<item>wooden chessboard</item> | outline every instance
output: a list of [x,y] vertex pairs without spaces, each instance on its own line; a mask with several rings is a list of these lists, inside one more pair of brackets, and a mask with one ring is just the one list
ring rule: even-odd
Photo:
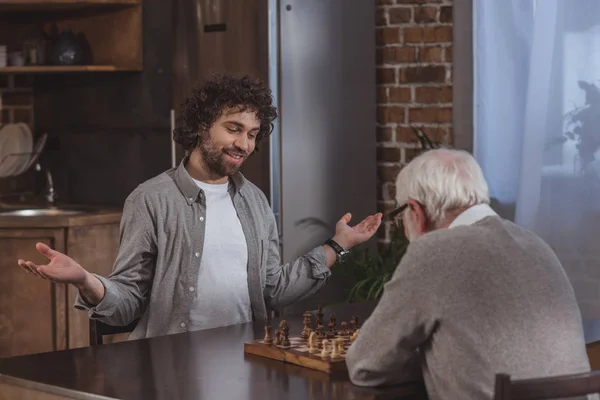
[[309,353],[308,339],[305,339],[300,336],[289,336],[290,346],[286,347],[281,345],[265,344],[263,339],[257,340],[244,344],[244,352],[247,354],[252,354],[277,360],[329,373],[347,372],[345,360],[345,355],[350,344],[350,336],[342,336],[338,335],[333,338],[329,339],[330,343],[329,347],[331,351],[331,341],[341,337],[344,339],[344,353],[334,358],[330,356],[321,357],[321,348],[317,351],[313,353]]

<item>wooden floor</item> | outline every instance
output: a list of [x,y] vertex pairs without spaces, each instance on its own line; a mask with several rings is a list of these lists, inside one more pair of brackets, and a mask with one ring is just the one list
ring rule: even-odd
[[592,371],[593,370],[600,370],[600,341],[598,341],[587,344],[587,351],[588,357],[590,361]]

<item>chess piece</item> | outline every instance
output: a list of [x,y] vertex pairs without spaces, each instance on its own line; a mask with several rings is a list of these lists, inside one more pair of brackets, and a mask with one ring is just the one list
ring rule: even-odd
[[311,321],[311,316],[310,312],[306,312],[302,315],[304,315],[304,321],[303,319],[304,327],[301,336],[302,338],[306,339],[308,338],[311,331],[310,325]]
[[273,339],[271,335],[272,326],[268,325],[264,327],[265,331],[264,344],[273,344]]
[[352,335],[350,339],[351,342],[354,342],[357,337],[359,333],[360,329],[357,329]]
[[284,347],[288,347],[292,345],[291,344],[289,338],[289,328],[286,323],[283,329],[283,339],[282,344]]
[[356,329],[359,329],[360,327],[359,317],[357,314],[355,317],[354,315],[355,325]]
[[281,331],[279,330],[275,330],[275,338],[272,344],[277,346],[281,344]]
[[322,350],[321,355],[322,357],[326,357],[329,355],[329,351],[328,346],[329,341],[328,339],[324,339],[322,342]]
[[344,340],[343,338],[340,338],[336,339],[338,350],[338,352],[340,356],[344,354],[345,353],[344,344]]
[[352,317],[350,321],[350,329],[349,334],[353,334],[356,329],[356,322],[355,317]]
[[341,328],[340,335],[342,336],[346,336],[348,335],[347,328],[347,322],[343,321],[342,323],[341,321]]
[[316,324],[319,325],[323,325],[324,322],[323,319],[324,316],[322,306],[320,305],[318,305],[316,315]]
[[339,348],[338,339],[336,339],[332,341],[332,347],[331,356],[332,358],[336,358],[340,356],[339,352]]
[[317,335],[314,331],[310,333],[308,341],[309,343],[309,353],[313,353],[318,351],[318,348]]
[[326,335],[324,333],[323,331],[324,327],[322,324],[318,324],[320,325],[317,325],[317,329],[316,331],[319,338],[320,338]]
[[336,324],[336,319],[335,314],[331,313],[333,314],[330,315],[329,328],[330,335],[335,336],[337,335]]

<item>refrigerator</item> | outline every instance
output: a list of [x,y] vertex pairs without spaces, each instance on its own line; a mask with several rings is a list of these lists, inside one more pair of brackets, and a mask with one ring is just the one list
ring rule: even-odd
[[[266,194],[275,215],[279,232],[282,263],[290,262],[331,237],[335,230],[335,225],[345,212],[352,212],[351,226],[377,210],[375,38],[375,2],[364,0],[174,0],[173,25],[174,30],[172,130],[176,125],[180,104],[190,94],[194,84],[212,72],[247,73],[261,78],[269,83],[278,112],[274,130],[259,152],[249,157],[241,172]],[[334,273],[330,282],[319,294],[288,308],[286,312],[301,312],[318,304],[342,301],[348,288],[343,279]],[[177,164],[185,153],[174,142],[172,148],[172,164]],[[377,242],[374,238],[369,244],[373,248]]]

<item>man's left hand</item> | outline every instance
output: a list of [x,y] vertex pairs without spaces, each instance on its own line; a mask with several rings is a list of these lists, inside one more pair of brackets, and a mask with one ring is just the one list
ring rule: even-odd
[[348,250],[355,246],[365,242],[371,238],[375,234],[382,222],[382,214],[378,213],[367,217],[358,224],[351,227],[348,225],[352,217],[350,213],[346,213],[336,224],[336,232],[333,240],[345,249]]

